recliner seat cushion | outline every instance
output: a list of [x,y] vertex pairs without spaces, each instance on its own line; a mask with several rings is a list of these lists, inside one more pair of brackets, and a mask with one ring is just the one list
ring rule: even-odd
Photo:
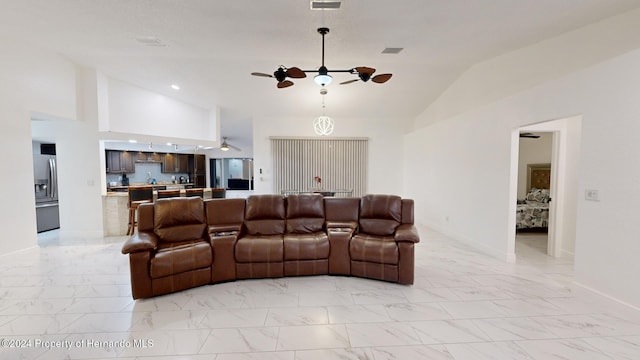
[[386,237],[374,236],[363,234],[358,234],[351,239],[349,246],[350,258],[356,261],[363,261],[384,264],[398,264],[399,258],[399,253],[397,245],[393,237]]
[[158,235],[160,242],[172,242],[192,240],[203,238],[207,227],[203,201],[199,198],[174,198],[170,199],[158,199],[154,205],[154,232]]
[[166,276],[173,275],[188,271],[210,267],[212,264],[212,251],[209,242],[204,240],[197,242],[187,242],[175,244],[161,248],[150,261],[150,272],[152,278],[158,278]]
[[284,260],[309,260],[328,259],[330,251],[330,246],[328,236],[324,233],[319,232],[312,234],[287,234],[284,238]]
[[235,253],[236,261],[240,263],[263,262],[283,262],[283,239],[282,235],[258,236],[247,235],[236,242]]

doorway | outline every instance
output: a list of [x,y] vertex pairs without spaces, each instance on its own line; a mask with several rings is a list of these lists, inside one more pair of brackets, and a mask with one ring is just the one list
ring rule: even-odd
[[550,198],[553,140],[554,132],[531,132],[521,130],[519,134],[518,179],[516,215],[516,236],[515,251],[517,256],[521,258],[524,256],[530,258],[536,256],[549,254],[549,230],[554,231],[549,228],[550,208],[551,196]]
[[[537,193],[538,197],[532,196],[533,200],[543,200],[548,196],[548,210],[546,255],[554,257],[573,257],[576,239],[576,227],[578,192],[579,159],[580,151],[581,115],[557,120],[549,121],[514,129],[512,140],[512,159],[510,201],[513,205],[511,212],[512,216],[509,222],[509,248],[513,253],[513,258],[517,259],[516,249],[517,203],[525,199],[531,187],[531,182],[536,180],[531,178],[532,167],[520,166],[521,133],[531,133],[541,138],[529,138],[528,141],[541,139],[545,136],[551,136],[545,141],[551,145],[550,149],[546,147],[544,151],[550,152],[550,159],[547,163],[539,157],[533,164],[539,167],[547,165],[550,172],[549,180],[549,188],[547,192]],[[519,187],[518,183],[526,183],[528,179],[530,187]],[[544,251],[545,247],[536,244],[540,251]],[[544,154],[536,154],[532,157],[539,156],[549,156]]]

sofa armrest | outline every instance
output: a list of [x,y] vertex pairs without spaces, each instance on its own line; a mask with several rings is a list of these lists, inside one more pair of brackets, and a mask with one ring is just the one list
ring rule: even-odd
[[404,241],[408,242],[417,243],[420,241],[418,232],[415,226],[411,224],[401,224],[396,230],[394,237],[396,242]]
[[357,222],[349,221],[327,221],[326,224],[326,229],[329,231],[342,231],[346,232],[355,230],[358,226]]
[[242,228],[242,224],[223,224],[221,225],[211,225],[208,227],[208,231],[211,238],[215,237],[224,236],[235,235],[239,234]]
[[156,248],[158,243],[158,237],[154,233],[148,232],[137,232],[139,233],[129,238],[125,243],[122,248],[121,252],[124,254],[128,254],[136,252],[147,251],[152,250]]

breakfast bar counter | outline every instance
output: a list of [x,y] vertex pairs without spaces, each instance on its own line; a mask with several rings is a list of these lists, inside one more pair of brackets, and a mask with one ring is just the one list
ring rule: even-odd
[[[109,191],[103,197],[103,222],[104,236],[123,236],[127,234],[128,220],[128,192],[124,191]],[[203,198],[208,199],[212,198],[212,191],[224,191],[224,189],[203,188]],[[182,197],[186,196],[186,189],[180,189],[180,196]],[[157,191],[153,190],[154,202],[157,198]]]

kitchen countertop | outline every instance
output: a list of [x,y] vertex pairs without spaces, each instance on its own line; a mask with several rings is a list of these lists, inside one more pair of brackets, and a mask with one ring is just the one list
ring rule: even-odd
[[162,189],[172,190],[179,189],[183,189],[187,186],[191,187],[195,184],[191,183],[176,184],[170,183],[161,183],[153,185],[140,183],[140,184],[133,183],[128,186],[124,186],[120,185],[116,186],[107,186],[107,193],[114,192],[120,192],[127,193],[128,188],[133,187],[149,187],[154,188],[154,191],[162,187]]

